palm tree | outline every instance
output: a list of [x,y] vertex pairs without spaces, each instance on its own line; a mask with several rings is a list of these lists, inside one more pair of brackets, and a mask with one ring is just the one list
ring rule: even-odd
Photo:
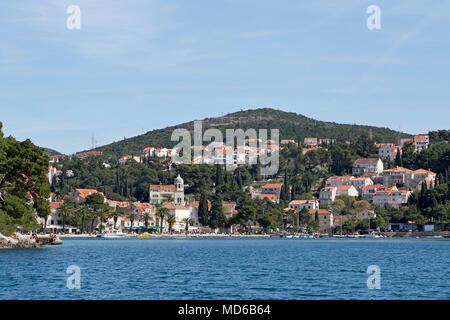
[[130,227],[130,231],[132,230],[134,221],[136,220],[137,216],[134,212],[132,212],[128,214],[128,219],[129,217],[131,225]]
[[156,204],[156,211],[158,218],[159,216],[160,224],[160,233],[162,233],[163,223],[164,219],[168,214],[168,209],[164,207],[160,204]]
[[192,222],[193,224],[193,220],[190,218],[185,218],[181,221],[183,221],[185,225],[185,232],[187,238],[188,235],[189,227]]
[[100,221],[99,230],[101,234],[103,228],[103,224],[106,220],[107,216],[107,213],[105,211],[101,211],[98,213],[99,223]]
[[169,226],[169,233],[172,233],[172,226],[175,224],[176,220],[174,216],[170,215],[167,218],[167,222]]
[[110,217],[112,217],[114,222],[113,228],[116,229],[116,226],[119,216],[122,216],[123,213],[122,210],[121,210],[116,207],[116,209],[110,212]]
[[69,207],[67,203],[64,204],[63,203],[60,209],[60,211],[62,218],[62,223],[63,225],[62,229],[63,235],[65,232],[65,224],[66,220],[68,217],[70,213],[70,211]]
[[144,221],[146,232],[148,232],[148,229],[149,221],[153,220],[153,219],[149,212],[144,212],[142,215],[142,220]]

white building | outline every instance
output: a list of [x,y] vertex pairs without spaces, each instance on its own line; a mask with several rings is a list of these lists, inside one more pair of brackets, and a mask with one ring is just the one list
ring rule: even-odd
[[376,191],[374,195],[373,196],[373,203],[379,206],[385,206],[383,205],[388,204],[391,206],[395,208],[399,208],[402,204],[406,204],[411,194],[411,192],[406,190],[388,190],[386,191]]
[[320,205],[330,205],[335,199],[337,191],[337,187],[331,186],[329,186],[324,188],[320,191],[319,200]]
[[289,207],[290,209],[294,209],[297,212],[301,211],[304,207],[305,208],[309,210],[318,209],[319,207],[319,201],[316,199],[312,199],[314,200],[293,200],[289,203]]
[[359,193],[357,189],[354,186],[350,185],[343,185],[338,187],[336,192],[336,196],[345,195],[351,196],[354,197],[358,197]]
[[353,167],[353,174],[378,173],[381,173],[383,170],[383,162],[378,158],[361,158],[356,160],[355,161]]

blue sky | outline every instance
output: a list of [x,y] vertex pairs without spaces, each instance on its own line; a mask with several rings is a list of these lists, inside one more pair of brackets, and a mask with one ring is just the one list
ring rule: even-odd
[[[437,129],[449,129],[450,109],[450,1],[386,0],[305,1],[223,0],[208,1],[96,0],[48,0],[34,1],[3,1],[0,5],[0,119],[5,133],[21,140],[30,138],[38,145],[53,148],[64,153],[71,153],[90,148],[93,133],[99,146],[151,130],[196,119],[221,115],[247,108],[272,107],[303,114],[320,120],[381,126],[412,133],[422,133]],[[381,8],[381,30],[368,30],[366,26],[366,8],[373,3]],[[71,3],[81,7],[81,30],[66,29],[66,9]]]

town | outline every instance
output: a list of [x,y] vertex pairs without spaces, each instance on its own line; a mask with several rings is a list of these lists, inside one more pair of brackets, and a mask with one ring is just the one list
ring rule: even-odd
[[[437,173],[428,168],[419,168],[411,159],[426,153],[432,143],[428,135],[417,135],[411,138],[401,138],[397,143],[376,143],[367,138],[355,142],[341,141],[331,138],[306,137],[301,141],[282,139],[279,144],[272,140],[266,141],[246,139],[247,145],[233,148],[216,141],[202,148],[202,157],[193,158],[192,164],[186,165],[171,160],[171,156],[178,152],[177,148],[145,147],[140,154],[106,157],[99,151],[80,153],[73,156],[59,155],[51,156],[47,178],[52,191],[50,201],[51,214],[46,217],[38,217],[38,221],[46,231],[54,233],[149,236],[153,234],[185,235],[220,234],[234,235],[267,234],[286,236],[302,235],[315,236],[352,236],[381,234],[385,232],[433,232],[448,230],[448,168]],[[281,159],[279,173],[273,176],[262,176],[256,171],[258,155],[279,151]],[[77,184],[71,183],[86,170],[93,172],[93,167],[100,172],[115,170],[113,182],[109,177],[108,186],[100,185],[100,181]],[[342,159],[342,148],[362,148],[368,157]],[[140,170],[137,178],[130,175],[129,170]],[[435,143],[448,145],[447,139]]]

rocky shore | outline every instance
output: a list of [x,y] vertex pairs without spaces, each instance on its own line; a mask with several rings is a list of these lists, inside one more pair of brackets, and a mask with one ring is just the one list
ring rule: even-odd
[[9,237],[0,234],[0,249],[11,248],[36,248],[41,247],[45,245],[61,245],[62,241],[58,238],[53,239],[48,235],[39,235],[35,238],[29,235],[23,235],[15,233]]

